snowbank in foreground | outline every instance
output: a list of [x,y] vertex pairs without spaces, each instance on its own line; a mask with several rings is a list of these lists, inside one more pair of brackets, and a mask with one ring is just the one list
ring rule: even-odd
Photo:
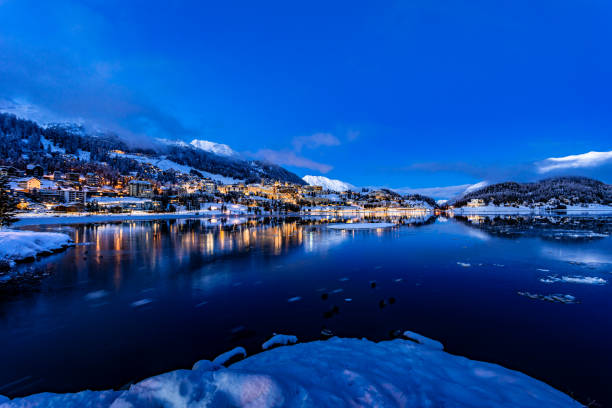
[[64,248],[72,244],[72,240],[68,235],[61,233],[38,232],[28,231],[6,230],[0,230],[0,261],[8,262],[12,262],[34,257],[41,254],[47,254]]
[[395,226],[397,224],[391,223],[342,223],[338,224],[330,224],[326,227],[332,229],[349,230],[375,229],[382,228],[387,228]]
[[541,382],[520,373],[492,364],[474,361],[449,354],[421,339],[420,343],[400,339],[375,343],[366,340],[333,338],[326,341],[318,341],[277,348],[253,356],[225,368],[208,361],[198,362],[193,370],[178,370],[147,379],[130,387],[127,391],[84,392],[64,395],[45,393],[0,403],[0,408],[19,407],[132,407],[224,407],[229,406],[252,407],[340,407],[357,406],[402,407],[504,407],[541,408],[580,407],[581,405],[566,395]]

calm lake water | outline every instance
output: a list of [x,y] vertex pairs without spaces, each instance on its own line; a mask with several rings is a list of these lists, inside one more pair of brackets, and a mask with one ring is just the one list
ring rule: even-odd
[[[584,277],[595,283],[612,280],[612,218],[516,218],[495,219],[433,218],[403,219],[404,225],[388,229],[360,231],[332,230],[316,219],[279,218],[254,220],[241,224],[219,226],[195,219],[70,226],[54,225],[28,229],[68,232],[79,245],[34,263],[19,266],[20,272],[46,275],[39,282],[0,291],[0,395],[19,396],[45,391],[61,392],[121,387],[159,373],[190,366],[199,359],[209,359],[236,346],[244,346],[251,355],[274,333],[295,334],[302,341],[319,339],[324,328],[339,336],[387,339],[398,329],[414,331],[443,342],[447,351],[519,370],[587,402],[593,399],[605,406],[612,406],[612,324],[612,283],[586,285]],[[552,294],[573,295],[577,303],[550,302],[540,297]]]

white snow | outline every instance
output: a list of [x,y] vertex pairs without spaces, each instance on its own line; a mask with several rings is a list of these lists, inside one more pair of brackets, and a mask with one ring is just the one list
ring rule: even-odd
[[247,355],[246,350],[242,347],[237,347],[229,351],[223,353],[216,357],[212,362],[215,364],[222,365],[226,363],[232,359],[239,356],[244,357]]
[[192,170],[196,170],[204,176],[213,180],[218,181],[224,184],[231,184],[243,182],[243,180],[233,178],[211,173],[188,166],[179,164],[173,161],[169,160],[164,156],[156,157],[152,157],[134,154],[125,154],[114,152],[109,154],[110,157],[120,157],[134,160],[145,164],[149,164],[158,168],[163,171],[173,170],[180,173],[189,174]]
[[[44,393],[0,403],[0,408],[35,407],[40,406],[69,408],[86,406],[93,407],[212,407],[238,406],[243,407],[335,407],[365,406],[372,407],[429,407],[550,408],[581,407],[579,403],[544,383],[518,372],[493,364],[476,361],[444,352],[436,342],[410,332],[405,333],[419,342],[400,339],[375,343],[367,340],[337,338],[276,348],[257,354],[225,368],[217,362],[203,361],[196,363],[193,370],[178,370],[149,378],[121,391],[87,391],[75,394],[60,394]],[[244,350],[237,349],[236,355],[244,355]]]
[[326,227],[330,229],[345,230],[362,230],[384,228],[388,228],[393,227],[397,224],[391,223],[386,223],[383,222],[379,223],[348,223],[330,224]]
[[414,332],[410,331],[404,331],[403,335],[408,338],[418,343],[430,348],[438,350],[444,350],[443,344],[435,340],[431,339]]
[[195,139],[190,142],[190,145],[198,149],[213,153],[222,156],[231,157],[237,155],[237,153],[227,145],[204,140]]
[[274,334],[271,338],[262,344],[262,350],[266,350],[274,346],[283,345],[288,345],[297,343],[298,339],[297,337],[292,335]]
[[41,136],[40,140],[42,145],[46,152],[47,148],[48,149],[52,152],[56,152],[58,153],[65,154],[65,149],[61,148],[57,146],[51,141]]
[[355,186],[337,179],[332,179],[322,176],[317,176],[307,175],[302,178],[308,185],[315,186],[321,186],[324,190],[328,190],[338,192],[342,192],[350,190],[355,190]]
[[0,229],[0,261],[11,262],[21,260],[39,255],[39,254],[48,253],[61,249],[73,244],[72,240],[68,235],[61,233],[22,231],[4,229]]

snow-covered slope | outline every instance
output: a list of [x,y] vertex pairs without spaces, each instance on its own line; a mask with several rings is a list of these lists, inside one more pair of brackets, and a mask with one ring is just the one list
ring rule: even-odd
[[[130,387],[128,391],[85,391],[75,394],[57,394],[45,393],[4,401],[0,398],[0,408],[23,407],[132,407],[349,407],[356,406],[379,407],[424,407],[551,408],[580,407],[580,404],[546,384],[521,373],[493,364],[476,361],[446,353],[440,343],[411,332],[405,332],[406,336],[414,341],[400,339],[375,343],[366,340],[337,338],[276,348],[253,356],[225,368],[213,362],[203,360],[195,364],[192,370],[178,370],[147,379]],[[242,355],[243,349],[234,349]]]
[[196,169],[190,166],[182,165],[168,159],[164,156],[154,157],[138,154],[130,154],[113,152],[108,154],[111,157],[118,157],[135,160],[141,163],[149,164],[158,168],[163,171],[172,170],[186,174],[190,174],[191,170],[196,170],[205,177],[206,177],[224,184],[230,184],[244,181],[242,180],[211,173]]
[[195,139],[190,142],[190,145],[198,149],[210,152],[221,156],[232,157],[237,156],[237,153],[227,145],[213,142],[205,140]]
[[401,194],[419,194],[431,197],[437,200],[447,200],[456,199],[466,194],[484,187],[490,184],[485,180],[475,184],[467,184],[439,187],[412,188],[408,187],[392,189]]
[[308,185],[315,186],[321,186],[325,190],[340,192],[350,190],[354,190],[355,186],[337,179],[330,179],[326,177],[322,176],[317,176],[307,175],[302,178]]

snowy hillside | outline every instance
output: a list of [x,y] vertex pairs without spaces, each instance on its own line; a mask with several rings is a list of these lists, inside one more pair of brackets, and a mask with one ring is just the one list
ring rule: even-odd
[[355,186],[340,180],[332,179],[322,176],[317,176],[307,175],[302,178],[308,185],[315,186],[321,186],[324,190],[328,190],[337,192],[341,192],[349,190],[355,190]]
[[222,156],[230,157],[237,156],[237,153],[227,145],[204,140],[195,139],[190,142],[190,145],[198,149],[213,153]]
[[411,332],[406,332],[405,336],[413,341],[399,339],[374,343],[367,340],[335,338],[281,347],[260,353],[225,368],[219,364],[234,355],[245,355],[245,350],[239,347],[212,361],[198,361],[191,370],[179,370],[152,377],[131,386],[127,391],[85,391],[74,394],[59,394],[45,393],[9,400],[0,395],[0,408],[21,407],[186,407],[345,407],[358,406],[381,407],[487,407],[558,408],[581,407],[579,403],[548,385],[521,373],[493,364],[476,361],[446,353],[440,343]]

